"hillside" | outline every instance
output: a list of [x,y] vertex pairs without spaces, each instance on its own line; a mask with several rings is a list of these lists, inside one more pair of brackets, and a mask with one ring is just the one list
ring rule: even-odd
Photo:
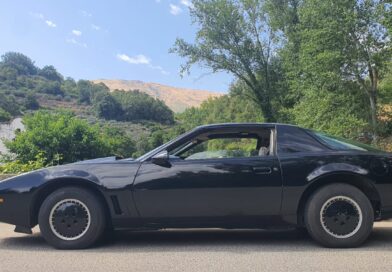
[[210,97],[217,97],[223,95],[219,93],[203,90],[198,90],[181,88],[173,87],[156,83],[147,83],[142,81],[132,80],[117,80],[100,79],[96,80],[92,80],[92,82],[97,83],[104,83],[110,90],[121,89],[128,91],[129,90],[140,90],[140,91],[148,94],[153,97],[164,101],[166,105],[170,108],[175,112],[181,112],[190,107],[195,106],[199,106],[202,102],[206,100]]

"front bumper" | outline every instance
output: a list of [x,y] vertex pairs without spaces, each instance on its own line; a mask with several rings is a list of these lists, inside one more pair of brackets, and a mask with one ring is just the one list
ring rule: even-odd
[[30,202],[30,197],[24,194],[10,193],[5,193],[0,191],[0,198],[4,201],[0,201],[0,222],[26,227],[32,227],[31,224],[30,206],[31,200]]

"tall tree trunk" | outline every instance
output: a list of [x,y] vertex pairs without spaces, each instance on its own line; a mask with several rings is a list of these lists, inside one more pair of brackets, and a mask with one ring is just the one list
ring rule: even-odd
[[264,116],[264,120],[269,123],[277,121],[274,115],[272,107],[270,97],[266,93],[263,97],[263,101],[261,105],[262,105],[263,109],[262,109]]
[[369,98],[371,113],[371,122],[373,134],[373,139],[371,140],[376,141],[377,139],[377,103],[375,93],[371,92],[370,94],[369,92]]
[[263,87],[259,87],[255,84],[256,86],[247,85],[253,90],[253,92],[257,101],[260,106],[264,118],[264,122],[271,123],[276,121],[273,111],[270,98],[268,92],[264,91],[261,90],[265,89]]
[[371,113],[371,122],[373,133],[373,141],[376,141],[378,136],[377,129],[378,131],[377,124],[377,98],[378,78],[378,73],[377,69],[373,66],[371,66],[369,70],[369,75],[371,83],[371,85],[369,93],[369,98]]

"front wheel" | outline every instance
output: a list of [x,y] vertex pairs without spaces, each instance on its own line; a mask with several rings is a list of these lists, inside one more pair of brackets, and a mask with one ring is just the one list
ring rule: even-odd
[[327,247],[356,247],[362,244],[368,237],[372,231],[374,219],[374,213],[372,205],[366,195],[356,187],[346,184],[332,184],[321,188],[314,193],[309,199],[305,208],[305,224],[308,231],[314,240]]
[[53,246],[60,249],[80,249],[89,247],[99,239],[105,229],[105,215],[103,207],[98,198],[91,192],[85,189],[76,187],[65,187],[59,189],[48,196],[44,201],[39,211],[38,220],[41,233],[47,242]]

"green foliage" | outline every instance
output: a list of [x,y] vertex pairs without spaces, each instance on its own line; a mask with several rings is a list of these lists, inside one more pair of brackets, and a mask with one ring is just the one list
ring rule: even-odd
[[170,136],[177,135],[200,125],[215,123],[244,122],[264,122],[263,114],[259,106],[254,101],[242,94],[243,91],[241,82],[239,84],[234,84],[231,88],[230,94],[215,98],[211,98],[201,104],[199,108],[190,108],[179,114],[177,114],[176,118],[179,125],[172,129]]
[[11,120],[11,116],[8,112],[1,108],[0,109],[0,122],[7,122]]
[[82,103],[90,105],[93,103],[96,96],[101,93],[109,93],[109,88],[105,85],[101,83],[99,84],[95,84],[89,81],[85,80],[81,80],[77,82],[77,89],[79,94],[79,98],[78,99],[79,103]]
[[5,92],[0,92],[0,108],[3,113],[3,116],[9,116],[9,117],[18,115],[21,111],[20,107],[16,101],[16,99],[14,95],[9,95]]
[[173,113],[161,100],[154,98],[144,93],[137,91],[130,91],[128,92],[116,90],[112,94],[116,101],[121,104],[122,110],[121,115],[116,118],[117,120],[128,121],[147,120],[154,121],[167,124],[173,124],[174,120]]
[[123,135],[121,135],[117,138],[118,133],[110,132],[110,130],[101,130],[99,126],[95,125],[91,125],[68,112],[55,112],[39,111],[31,115],[25,116],[23,120],[26,130],[22,132],[18,132],[14,140],[6,142],[7,148],[16,155],[17,160],[23,163],[33,161],[37,155],[42,153],[46,159],[45,163],[49,163],[58,160],[59,163],[67,163],[87,159],[113,155],[116,153],[119,155],[129,156],[132,150],[132,141]]
[[37,92],[49,94],[54,95],[58,95],[63,96],[64,94],[62,90],[61,89],[61,85],[59,82],[55,81],[42,81],[37,84],[36,89]]
[[191,66],[198,63],[215,71],[224,71],[232,74],[247,85],[253,98],[258,104],[266,121],[272,121],[276,120],[272,102],[279,86],[277,80],[280,76],[279,62],[274,57],[275,49],[278,45],[274,43],[277,33],[268,26],[268,18],[264,6],[265,1],[253,0],[194,0],[194,7],[190,10],[193,21],[197,24],[198,29],[194,43],[189,43],[182,39],[178,39],[171,51],[186,59],[186,63],[182,67],[182,72],[188,72]]
[[79,92],[82,91],[78,89],[75,80],[69,77],[62,82],[61,87],[64,94],[68,97],[79,98]]
[[26,98],[24,105],[26,109],[31,110],[38,110],[39,108],[40,107],[38,102],[34,95],[30,93],[30,94],[27,95]]
[[45,66],[41,69],[39,70],[38,75],[39,75],[47,79],[48,80],[52,81],[56,81],[60,82],[63,80],[63,76],[59,73],[57,71],[54,66],[50,65],[51,66]]
[[318,92],[334,92],[337,96],[339,91],[351,91],[346,88],[349,81],[356,84],[351,86],[351,90],[356,89],[361,91],[364,98],[359,97],[354,103],[360,104],[362,99],[366,99],[369,105],[363,109],[367,111],[369,123],[372,127],[373,133],[377,133],[377,102],[379,94],[378,86],[380,73],[386,66],[391,57],[390,38],[385,27],[381,24],[386,14],[381,1],[371,0],[366,1],[346,0],[338,1],[306,0],[300,10],[301,29],[300,31],[301,41],[300,60],[299,64],[303,75],[297,79],[302,82],[305,89],[318,89]]
[[32,60],[26,56],[20,53],[14,52],[9,52],[2,55],[1,60],[1,66],[5,66],[8,67],[8,71],[16,71],[18,75],[35,75],[37,72],[37,68]]
[[326,92],[321,92],[310,91],[305,96],[290,112],[293,116],[293,122],[301,126],[325,132],[329,134],[349,138],[358,138],[364,130],[368,128],[368,125],[366,119],[358,117],[356,105],[351,103],[354,97],[343,94],[337,94]]
[[42,168],[46,166],[46,161],[48,161],[44,157],[42,153],[38,153],[33,160],[25,162],[23,162],[19,160],[15,160],[7,162],[3,164],[0,164],[0,174],[19,174],[35,170]]
[[380,82],[380,99],[383,104],[392,104],[392,61],[391,61],[383,72],[384,72],[382,75],[382,79]]
[[62,75],[52,66],[45,66],[41,69],[35,66],[33,62],[26,56],[20,53],[9,52],[3,55],[0,65],[0,107],[2,110],[2,120],[8,120],[9,116],[14,117],[20,115],[24,109],[33,110],[40,108],[36,98],[43,96],[48,100],[72,102],[76,100],[81,104],[87,106],[87,114],[94,115],[107,120],[126,121],[128,122],[148,120],[168,124],[174,124],[173,112],[161,101],[138,91],[122,92],[119,91],[112,95],[108,87],[102,83],[96,84],[87,80],[80,80],[77,82],[71,78],[64,79]]
[[110,93],[106,92],[102,92],[98,94],[97,94],[94,100],[94,108],[98,117],[105,119],[110,120],[120,119],[123,114],[123,111],[121,105]]
[[124,130],[114,127],[106,126],[101,129],[101,133],[102,141],[106,143],[109,146],[110,154],[124,158],[128,158],[133,156],[136,151],[135,143],[131,136],[127,135]]

